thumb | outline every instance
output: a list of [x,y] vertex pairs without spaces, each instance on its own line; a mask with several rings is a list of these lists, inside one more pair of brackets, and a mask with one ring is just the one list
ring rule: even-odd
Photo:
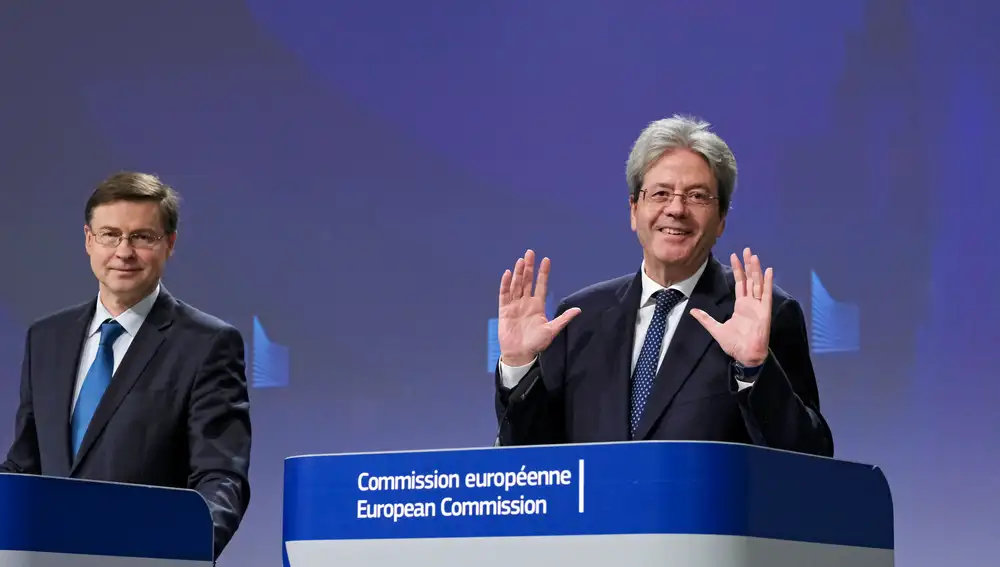
[[553,334],[557,334],[575,317],[581,313],[581,309],[577,307],[573,307],[568,309],[547,324],[550,330]]
[[690,313],[712,336],[718,340],[716,333],[721,324],[707,313],[699,309],[691,309]]

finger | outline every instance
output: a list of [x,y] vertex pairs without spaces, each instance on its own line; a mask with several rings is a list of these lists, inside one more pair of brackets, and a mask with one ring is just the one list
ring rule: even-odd
[[511,301],[511,286],[512,272],[508,269],[503,273],[501,280],[499,294],[499,307],[502,308]]
[[511,300],[516,300],[521,297],[522,289],[522,282],[524,274],[524,258],[519,258],[515,265],[512,277],[511,286]]
[[772,308],[773,294],[772,296],[773,286],[773,269],[769,267],[765,272],[762,296],[762,305],[766,310],[766,312],[770,313]]
[[530,249],[526,251],[524,258],[525,262],[525,267],[524,276],[522,282],[522,290],[521,295],[527,297],[531,297],[532,293],[532,288],[534,280],[534,252]]
[[752,293],[754,298],[759,299],[761,298],[763,290],[763,281],[760,263],[757,255],[753,255],[751,259],[752,265],[750,278],[753,285]]
[[734,276],[735,284],[735,294],[737,299],[746,296],[746,275],[740,263],[738,256],[734,252],[731,255],[731,264]]
[[699,309],[691,309],[690,313],[710,334],[714,338],[719,342],[719,338],[717,335],[718,331],[721,327],[721,323],[715,320],[714,318],[704,311]]
[[571,320],[581,313],[581,309],[577,307],[573,307],[566,310],[560,315],[548,323],[546,325],[552,333],[554,335],[561,331]]
[[547,286],[550,269],[550,259],[546,257],[542,259],[539,267],[537,279],[535,286],[534,296],[540,298],[544,301],[547,294]]

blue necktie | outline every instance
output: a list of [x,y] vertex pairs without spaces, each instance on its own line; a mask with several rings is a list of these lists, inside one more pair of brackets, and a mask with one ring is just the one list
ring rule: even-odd
[[630,439],[634,436],[657,372],[659,361],[659,356],[665,332],[667,317],[671,309],[686,297],[677,289],[659,290],[654,295],[656,305],[654,314],[646,334],[633,374],[631,384],[630,425]]
[[73,458],[76,457],[85,434],[98,405],[110,382],[113,374],[114,360],[113,344],[125,329],[117,322],[109,319],[102,323],[100,330],[100,342],[96,357],[86,376],[71,419],[72,447]]

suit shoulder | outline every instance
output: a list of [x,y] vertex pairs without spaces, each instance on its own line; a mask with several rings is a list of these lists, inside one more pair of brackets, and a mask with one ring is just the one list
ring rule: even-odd
[[96,300],[90,300],[90,301],[63,308],[57,311],[51,312],[33,321],[29,326],[29,332],[33,332],[39,330],[46,330],[64,327],[85,316],[92,316],[94,308],[96,304]]
[[186,331],[202,333],[206,335],[216,335],[225,332],[240,334],[235,326],[219,318],[182,301],[175,299],[176,303],[176,312],[177,318],[184,326]]
[[622,292],[634,278],[634,273],[595,283],[585,287],[569,295],[561,302],[564,307],[578,307],[582,308],[613,304],[618,301]]

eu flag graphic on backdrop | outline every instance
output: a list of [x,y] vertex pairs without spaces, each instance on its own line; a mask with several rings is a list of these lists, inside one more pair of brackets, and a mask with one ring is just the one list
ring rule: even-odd
[[836,301],[823,285],[814,270],[811,274],[811,309],[812,335],[810,339],[812,353],[853,352],[860,350],[860,309],[857,305]]
[[252,351],[252,387],[257,388],[264,388],[285,387],[289,385],[290,376],[289,349],[285,346],[271,341],[258,317],[254,316],[253,322]]

